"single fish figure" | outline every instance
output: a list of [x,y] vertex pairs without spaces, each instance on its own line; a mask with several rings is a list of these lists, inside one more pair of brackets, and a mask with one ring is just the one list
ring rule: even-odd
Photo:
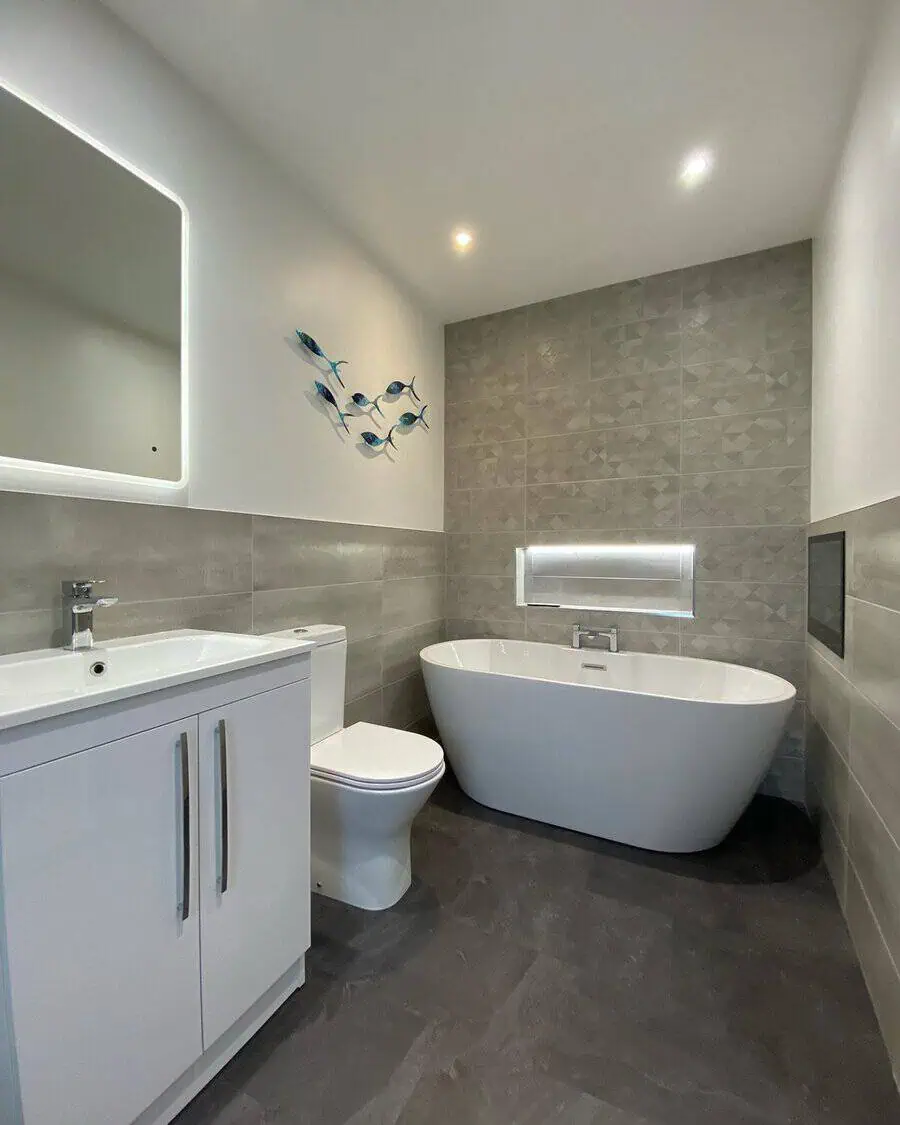
[[378,404],[378,400],[383,396],[379,395],[374,400],[369,400],[366,395],[361,392],[355,392],[350,397],[350,401],[356,406],[361,409],[365,409],[371,407],[378,411],[381,416],[384,417],[383,412]]
[[428,408],[428,404],[424,404],[418,413],[412,412],[405,412],[397,419],[397,425],[408,428],[413,426],[420,421],[426,429],[430,428],[424,417],[425,412]]
[[407,389],[416,401],[420,402],[421,400],[414,388],[416,375],[409,384],[398,380],[392,381],[385,390],[384,394],[394,396],[399,395]]
[[360,436],[367,446],[374,449],[379,448],[389,443],[392,447],[397,448],[392,437],[394,428],[393,426],[386,436],[381,436],[369,431],[363,431]]
[[324,352],[316,340],[303,331],[297,329],[296,334],[301,344],[317,357],[323,359],[328,365],[342,387],[345,386],[341,378],[338,368],[343,365],[345,365],[350,361],[332,361]]
[[342,424],[347,432],[351,433],[347,425],[346,418],[350,416],[342,412],[331,390],[317,379],[315,383],[316,392],[323,400],[335,409]]

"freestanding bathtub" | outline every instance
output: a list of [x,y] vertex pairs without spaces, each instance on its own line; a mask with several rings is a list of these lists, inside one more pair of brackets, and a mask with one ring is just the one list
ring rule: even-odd
[[465,793],[488,807],[647,849],[669,852],[695,852],[715,846],[730,831],[766,774],[795,699],[795,687],[775,675],[740,666],[708,660],[629,652],[614,654],[592,649],[575,650],[552,644],[487,639],[444,642],[423,649],[421,656],[428,695],[447,756]]

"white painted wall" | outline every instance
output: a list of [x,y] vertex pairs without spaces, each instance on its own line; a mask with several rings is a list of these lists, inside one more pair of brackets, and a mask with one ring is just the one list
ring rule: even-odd
[[[443,347],[438,321],[412,299],[206,103],[179,76],[92,0],[5,0],[0,15],[0,78],[75,124],[182,198],[189,214],[188,341],[190,478],[187,493],[177,498],[191,506],[437,530],[443,525]],[[431,431],[419,429],[399,439],[395,458],[366,456],[357,440],[347,440],[309,397],[313,374],[292,340],[295,327],[306,329],[333,357],[349,359],[348,389],[374,394],[392,380],[417,378],[417,389],[430,404]],[[72,491],[96,495],[103,486],[80,483]]]
[[109,324],[35,286],[0,273],[0,452],[7,456],[178,481],[181,475],[180,394],[180,350],[152,342],[122,327]]
[[900,495],[900,0],[888,0],[820,238],[815,243],[811,517],[813,521]]

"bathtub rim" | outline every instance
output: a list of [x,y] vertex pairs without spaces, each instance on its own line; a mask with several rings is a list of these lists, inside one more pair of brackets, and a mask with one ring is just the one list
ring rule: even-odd
[[[798,694],[797,688],[784,678],[763,670],[727,661],[662,653],[633,653],[637,655],[694,664],[719,664],[739,669],[752,675],[764,677],[780,687],[777,694],[759,699],[712,699],[700,696],[689,697],[661,692],[640,691],[628,688],[553,679],[537,675],[518,675],[513,673],[457,667],[434,658],[434,651],[458,644],[468,644],[473,642],[502,643],[576,651],[565,645],[542,641],[530,641],[513,638],[466,638],[436,642],[420,650],[421,663],[448,670],[515,681],[528,680],[534,682],[590,690],[606,694],[635,696],[644,699],[659,699],[681,704],[738,707],[755,707],[797,702]],[[628,651],[613,655],[604,650],[588,649],[584,652],[599,652],[602,656],[631,655]]]

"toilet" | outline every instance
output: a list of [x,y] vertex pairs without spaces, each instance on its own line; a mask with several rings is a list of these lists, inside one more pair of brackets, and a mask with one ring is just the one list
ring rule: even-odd
[[410,838],[412,823],[445,772],[443,751],[438,743],[422,735],[363,722],[343,727],[347,651],[346,628],[333,625],[310,625],[278,632],[271,636],[307,639],[316,645],[311,654],[311,886],[317,893],[366,910],[383,910],[397,903],[411,884]]

